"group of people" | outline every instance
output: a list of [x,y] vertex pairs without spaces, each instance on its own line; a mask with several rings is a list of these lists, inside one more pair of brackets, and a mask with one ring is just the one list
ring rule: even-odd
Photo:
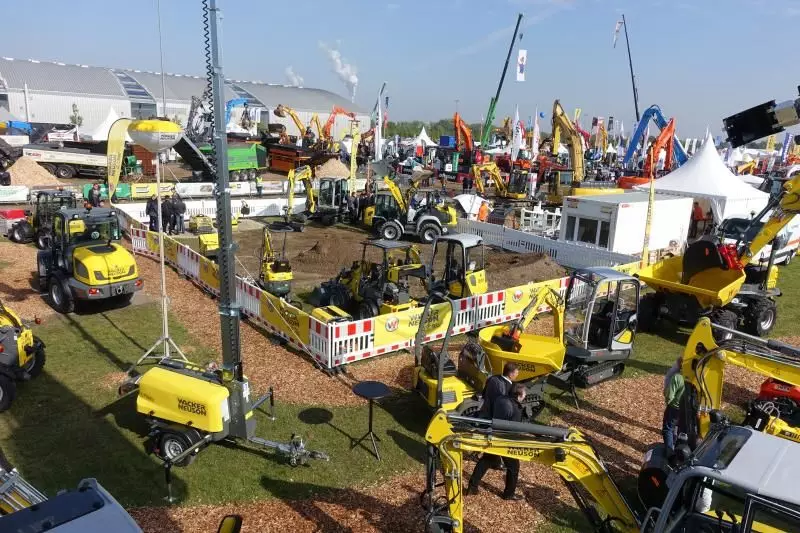
[[[168,195],[163,198],[161,203],[162,231],[170,235],[175,234],[182,234],[185,230],[185,223],[184,218],[186,211],[186,205],[182,198],[177,193],[171,197]],[[156,195],[152,195],[146,205],[146,213],[149,218],[149,227],[150,231],[158,231],[158,203]]]
[[363,191],[357,194],[354,192],[347,196],[346,205],[350,218],[351,224],[357,224],[362,218],[363,212],[366,208],[366,207],[374,205],[375,201],[374,193]]
[[[495,419],[522,422],[523,405],[527,392],[524,384],[515,382],[519,373],[518,366],[514,363],[505,363],[502,375],[493,375],[486,382],[482,396],[483,401],[478,417],[486,419]],[[477,494],[479,485],[483,477],[489,468],[505,468],[505,486],[502,497],[507,500],[521,500],[522,496],[515,494],[519,476],[520,460],[507,457],[502,459],[498,456],[484,453],[477,463],[470,478],[468,487],[467,494]]]

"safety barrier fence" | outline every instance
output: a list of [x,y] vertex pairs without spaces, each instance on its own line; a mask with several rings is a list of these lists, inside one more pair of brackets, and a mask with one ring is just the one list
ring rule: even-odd
[[[322,368],[329,371],[346,364],[413,347],[422,314],[422,307],[361,320],[326,323],[285,301],[270,294],[237,275],[236,286],[236,298],[245,319],[282,339],[295,348],[306,353]],[[455,300],[454,304],[456,315],[452,332],[456,335],[519,318],[541,287],[550,287],[564,297],[568,278],[557,278]],[[165,261],[181,274],[211,294],[219,295],[218,265],[188,247],[165,235]],[[149,231],[125,212],[121,211],[121,221],[131,239],[131,247],[135,253],[153,258],[158,258],[158,233]],[[432,305],[425,326],[425,342],[435,341],[443,338],[450,321],[451,308],[449,302]],[[536,311],[545,313],[550,308],[543,306]],[[636,265],[625,265],[622,269],[632,270]]]
[[501,225],[463,219],[459,219],[456,230],[461,233],[466,233],[481,236],[485,244],[500,247],[507,250],[519,253],[541,253],[546,254],[563,266],[571,268],[582,268],[592,266],[615,266],[630,263],[636,261],[634,257],[577,243],[558,241],[545,237],[505,227]]

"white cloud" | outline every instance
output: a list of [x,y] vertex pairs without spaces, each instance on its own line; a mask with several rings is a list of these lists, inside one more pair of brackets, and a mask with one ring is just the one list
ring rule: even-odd
[[293,86],[299,87],[303,86],[304,78],[302,77],[294,71],[292,65],[287,66],[284,72],[289,82]]
[[391,11],[396,10],[401,6],[397,3],[388,3],[386,6],[387,9]]

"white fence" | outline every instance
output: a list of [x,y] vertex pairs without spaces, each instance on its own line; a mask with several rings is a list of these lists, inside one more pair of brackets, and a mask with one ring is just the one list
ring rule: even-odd
[[502,248],[516,253],[544,253],[563,266],[571,268],[581,268],[593,266],[615,266],[635,262],[635,258],[630,256],[579,244],[560,241],[509,228],[496,224],[460,219],[456,228],[458,232],[477,235],[482,237],[485,244]]
[[[232,215],[238,215],[245,217],[281,216],[289,200],[282,198],[265,198],[263,199],[254,199],[245,201],[231,200]],[[185,201],[187,209],[186,214],[187,218],[193,215],[205,215],[216,218],[216,202],[210,198],[209,200]],[[139,222],[144,223],[148,222],[149,218],[146,213],[146,203],[133,203],[115,204],[115,208]],[[293,213],[301,213],[305,207],[305,198],[295,198]],[[240,212],[245,202],[250,211],[246,216]],[[127,230],[127,226],[123,221],[123,227]]]

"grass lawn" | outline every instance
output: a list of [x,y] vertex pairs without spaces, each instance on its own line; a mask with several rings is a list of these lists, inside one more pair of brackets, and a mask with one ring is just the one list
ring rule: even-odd
[[[96,477],[125,506],[164,505],[165,487],[160,461],[146,455],[143,446],[146,429],[133,408],[133,398],[117,399],[116,386],[125,369],[157,339],[160,328],[158,304],[149,304],[95,314],[53,318],[35,330],[47,345],[48,360],[42,377],[21,386],[14,407],[0,418],[0,448],[29,481],[47,493],[73,486],[83,477]],[[398,394],[375,411],[375,424],[382,439],[380,446],[383,461],[374,460],[365,449],[349,450],[351,437],[358,437],[366,430],[367,408],[285,405],[278,398],[276,422],[258,413],[258,436],[275,440],[287,440],[293,432],[305,436],[309,448],[325,451],[333,458],[329,463],[315,462],[305,467],[291,468],[270,452],[252,448],[245,452],[228,445],[215,445],[204,451],[190,468],[174,470],[175,493],[183,503],[215,503],[261,499],[266,497],[295,498],[313,497],[312,491],[380,481],[400,473],[421,469],[424,447],[421,436],[429,417],[429,410],[413,393]],[[629,377],[664,373],[682,350],[689,330],[680,329],[664,338],[640,333],[636,339],[634,357],[624,373]],[[780,284],[786,296],[779,300],[779,322],[774,335],[783,336],[795,334],[800,309],[790,301],[800,288],[800,267],[782,268]],[[173,318],[171,333],[191,358],[201,363],[213,356]],[[547,532],[585,531],[587,526],[577,510],[540,529]],[[573,409],[567,400],[552,400],[554,409]],[[632,497],[633,479],[622,480],[623,490]],[[546,409],[541,418],[545,423],[551,416]],[[593,409],[584,401],[582,408]]]
[[[91,315],[56,318],[36,330],[47,346],[48,361],[42,376],[20,387],[18,398],[11,410],[0,418],[0,448],[29,481],[48,494],[75,485],[83,477],[96,477],[125,506],[160,505],[166,493],[160,461],[145,454],[143,444],[147,429],[134,411],[133,397],[117,400],[116,385],[123,371],[157,339],[160,327],[158,305],[152,304]],[[375,410],[375,426],[382,439],[380,449],[383,461],[374,460],[365,449],[350,450],[350,437],[359,437],[366,431],[367,408],[308,408],[277,403],[277,421],[258,412],[258,436],[285,442],[295,432],[305,437],[309,447],[327,452],[333,459],[328,463],[318,461],[306,467],[291,468],[268,450],[242,451],[226,445],[215,445],[204,451],[190,468],[173,470],[176,493],[185,503],[211,503],[258,499],[270,496],[269,479],[282,486],[281,497],[304,498],[312,495],[292,489],[295,481],[301,486],[344,487],[387,477],[419,467],[425,449],[420,439],[427,417],[416,416],[425,408],[417,397],[407,396],[386,402]],[[209,354],[186,336],[186,332],[173,319],[171,331],[177,343],[185,348],[197,362],[207,360]]]

